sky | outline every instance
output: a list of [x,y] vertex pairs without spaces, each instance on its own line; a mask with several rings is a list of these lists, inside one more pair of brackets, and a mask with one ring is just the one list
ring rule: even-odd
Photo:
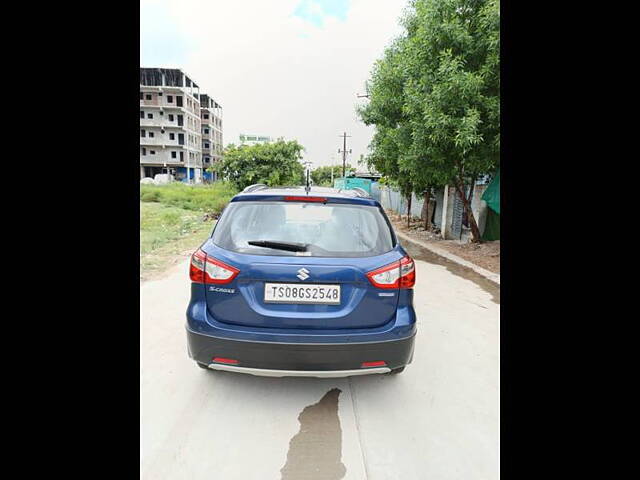
[[347,149],[353,150],[346,160],[355,166],[361,155],[365,155],[374,130],[358,120],[355,107],[368,99],[355,96],[365,93],[365,85],[375,61],[382,56],[384,49],[401,31],[398,21],[408,0],[140,0],[140,61],[142,67],[180,68],[199,85],[201,93],[207,93],[223,106],[223,144],[238,143],[239,133],[266,135],[276,138],[297,139],[305,148],[304,161],[312,161],[312,167],[341,163],[342,133],[347,131]]

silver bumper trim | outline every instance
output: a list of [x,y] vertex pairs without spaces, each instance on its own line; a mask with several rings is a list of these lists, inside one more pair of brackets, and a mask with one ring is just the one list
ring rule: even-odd
[[387,367],[378,367],[347,370],[334,370],[330,371],[312,370],[307,371],[301,370],[285,370],[263,369],[236,366],[216,363],[208,364],[209,369],[249,374],[258,376],[277,377],[307,377],[330,378],[335,378],[359,375],[376,374],[388,373],[392,370]]

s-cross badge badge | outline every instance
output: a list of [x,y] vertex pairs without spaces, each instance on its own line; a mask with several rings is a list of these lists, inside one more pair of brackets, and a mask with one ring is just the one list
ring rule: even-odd
[[301,280],[303,281],[309,278],[309,274],[310,272],[304,267],[300,269],[299,268],[297,277]]

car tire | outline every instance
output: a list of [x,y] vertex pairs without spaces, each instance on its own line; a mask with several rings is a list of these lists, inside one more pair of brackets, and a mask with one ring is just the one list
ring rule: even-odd
[[398,374],[404,371],[405,367],[406,366],[404,366],[391,370],[390,374]]
[[208,365],[200,362],[196,362],[199,367],[203,369],[207,369],[208,371]]

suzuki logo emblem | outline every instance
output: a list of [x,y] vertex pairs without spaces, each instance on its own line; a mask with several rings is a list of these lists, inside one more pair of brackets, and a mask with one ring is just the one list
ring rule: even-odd
[[297,277],[301,280],[305,280],[310,277],[309,276],[308,274],[311,273],[304,267],[300,269],[299,268]]

